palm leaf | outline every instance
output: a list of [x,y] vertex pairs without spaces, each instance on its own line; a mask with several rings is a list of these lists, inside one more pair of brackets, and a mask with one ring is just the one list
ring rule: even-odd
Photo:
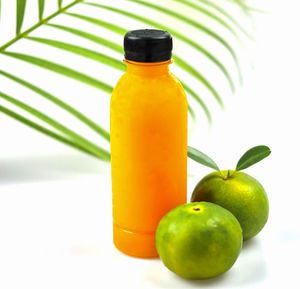
[[[204,14],[217,22],[230,32],[236,39],[240,41],[240,38],[236,31],[232,28],[230,24],[229,24],[220,17],[218,16],[214,13],[202,8],[203,7],[198,6],[191,2],[184,0],[172,0],[178,2],[188,7],[190,7],[201,12],[203,14]],[[197,21],[196,24],[198,24]],[[194,22],[196,21],[191,21]],[[192,25],[194,25],[193,23]],[[201,26],[203,26],[202,24]]]
[[96,132],[105,139],[109,141],[110,137],[109,132],[108,132],[100,126],[93,121],[87,117],[82,113],[68,104],[64,102],[57,97],[40,88],[35,85],[32,84],[13,75],[6,72],[0,70],[0,74],[8,78],[33,91],[43,97],[54,103],[63,109],[71,114],[84,123]]
[[[207,6],[208,6],[212,8],[217,11],[230,21],[243,33],[249,38],[253,40],[253,36],[246,31],[228,12],[218,5],[217,4],[207,0],[198,0],[196,1],[201,2]],[[204,13],[204,11],[208,11],[206,9],[200,6],[190,2],[187,2],[184,0],[184,3],[188,3],[186,4],[193,8]],[[179,0],[174,0],[177,1]]]
[[191,74],[192,75],[203,83],[213,95],[221,107],[224,107],[224,105],[220,95],[219,94],[214,88],[210,82],[194,68],[182,59],[175,55],[173,55],[174,60],[178,65],[180,67]]
[[180,81],[186,92],[194,98],[202,108],[205,113],[206,116],[209,123],[210,125],[212,121],[212,117],[211,114],[209,110],[205,104],[195,91],[190,88],[186,83],[181,80]]
[[192,107],[188,104],[188,112],[189,112],[192,119],[193,120],[197,119],[196,118],[196,115]]
[[95,144],[87,140],[81,136],[65,126],[61,124],[52,118],[45,114],[26,104],[4,93],[0,92],[0,97],[20,108],[26,111],[32,115],[43,121],[57,130],[64,134],[68,136],[75,142],[86,149],[90,151],[97,156],[102,159],[108,161],[110,160],[110,153],[105,150],[99,147]]
[[111,93],[113,88],[113,87],[97,79],[91,77],[82,73],[67,67],[50,61],[33,56],[25,54],[13,52],[3,52],[3,54],[23,61],[27,62],[46,69],[63,75],[74,79],[94,87],[104,91],[104,92]]
[[123,53],[123,48],[121,45],[101,37],[100,36],[91,34],[84,31],[73,28],[66,26],[59,25],[57,24],[52,24],[50,23],[46,25],[48,26],[62,30],[73,34],[78,36],[89,40],[98,44],[100,44],[109,48],[117,52]]
[[[78,14],[69,12],[65,12],[65,14],[71,16],[79,18],[79,19],[87,21],[91,23],[115,32],[116,33],[124,36],[127,32],[128,30],[122,27],[115,24],[104,21],[100,19]],[[82,4],[87,4],[92,6],[101,7],[102,7],[102,5],[93,3],[85,2]],[[122,50],[123,52],[123,48],[122,46]]]
[[[62,0],[57,0],[58,10],[47,17],[43,19],[45,4],[45,0],[38,0],[38,22],[23,32],[22,28],[26,7],[26,0],[16,0],[17,4],[16,11],[16,36],[0,47],[0,53],[6,56],[35,65],[42,68],[62,75],[91,86],[110,94],[113,88],[106,83],[82,72],[38,56],[8,51],[6,49],[19,40],[24,38],[78,55],[109,66],[121,71],[125,71],[125,65],[117,59],[86,47],[72,44],[65,41],[60,41],[43,37],[27,36],[39,27],[44,25],[70,33],[102,45],[116,52],[123,54],[123,48],[121,44],[87,32],[63,25],[49,23],[50,20],[63,13],[94,24],[123,36],[128,31],[123,27],[103,20],[99,18],[94,18],[84,15],[66,12],[77,3],[81,3],[117,13],[159,29],[167,30],[175,37],[197,50],[210,60],[224,75],[232,91],[235,87],[233,79],[228,70],[216,56],[196,41],[179,32],[174,28],[163,25],[147,17],[124,10],[97,3],[92,3],[81,0],[75,0],[62,8]],[[1,105],[0,112],[34,129],[68,145],[106,161],[110,160],[109,152],[90,141],[46,114],[39,111],[33,107],[7,94],[0,92],[0,97],[13,105],[18,107],[52,127],[57,133]],[[45,98],[72,115],[99,134],[103,138],[109,141],[109,133],[104,129],[75,108],[34,84],[5,71],[3,66],[0,74]],[[230,53],[236,66],[240,80],[241,78],[240,68],[237,56],[230,43],[208,27],[194,20],[165,7],[147,1],[128,0],[135,4],[153,9],[186,23],[205,33],[218,42]],[[248,36],[247,31],[228,13],[216,4],[207,0],[197,0],[215,10],[207,10],[200,5],[186,0],[175,0],[209,17],[220,24],[223,28],[229,31],[239,41],[239,35],[234,28],[238,29]],[[203,84],[222,107],[223,103],[220,95],[212,84],[192,65],[175,54],[173,57],[176,65],[188,73]],[[209,122],[211,122],[211,115],[209,110],[198,94],[186,82],[181,82],[188,95],[196,100],[197,104],[201,106]],[[245,11],[249,12],[252,9],[240,0],[232,0]],[[188,111],[194,121],[196,115],[192,107],[188,104]],[[223,17],[218,16],[214,11],[219,12]],[[0,1],[0,15],[1,13],[1,0]]]
[[38,0],[39,15],[39,19],[40,21],[43,17],[43,14],[44,10],[45,0]]
[[25,11],[26,4],[26,0],[17,0],[16,20],[16,34],[18,34],[20,33],[23,22]]
[[269,12],[258,8],[257,7],[253,7],[245,3],[245,1],[239,0],[230,0],[230,2],[235,2],[233,3],[239,6],[244,13],[248,17],[253,21],[253,18],[251,12],[263,13],[264,14],[269,14]]
[[236,4],[238,6],[248,15],[249,13],[248,5],[241,0],[230,0],[230,2],[232,2]]
[[9,109],[4,107],[5,106],[0,105],[0,112],[1,112],[25,125],[26,125],[36,130],[41,133],[42,133],[54,139],[72,147],[90,155],[98,158],[103,159],[97,155],[88,150],[74,142],[42,126],[26,118],[21,115],[16,113]]
[[[21,33],[17,33],[16,37],[15,37],[0,47],[0,53],[4,51],[10,46],[12,45],[19,40],[30,33],[35,30],[42,25],[58,15],[59,15],[73,6],[83,1],[84,0],[76,0],[74,1],[62,8],[58,10],[52,14],[35,24],[25,31]],[[17,0],[17,15],[19,14],[18,11],[22,8],[24,0],[23,0]],[[24,7],[24,13],[25,11],[25,5]],[[20,1],[20,3],[19,5],[18,3]],[[22,21],[23,23],[23,19],[22,17]],[[17,22],[18,24],[18,19]]]
[[75,54],[83,56],[101,63],[117,69],[123,71],[127,70],[126,69],[126,65],[118,59],[111,57],[95,51],[79,46],[71,44],[64,42],[44,38],[36,37],[26,37],[26,39],[32,40],[41,43],[55,47]]

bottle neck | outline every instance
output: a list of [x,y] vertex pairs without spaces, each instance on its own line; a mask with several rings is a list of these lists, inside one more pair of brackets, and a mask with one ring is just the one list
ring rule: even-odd
[[127,66],[127,72],[139,75],[146,76],[156,76],[168,73],[169,71],[169,66],[172,62],[172,60],[169,60],[161,62],[149,63],[141,62],[137,62],[125,59],[124,62]]

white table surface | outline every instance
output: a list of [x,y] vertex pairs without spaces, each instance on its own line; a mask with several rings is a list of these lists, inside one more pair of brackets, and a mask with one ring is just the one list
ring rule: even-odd
[[[5,179],[0,191],[0,273],[0,288],[114,288],[121,286],[136,288],[188,288],[208,286],[212,288],[267,288],[289,284],[289,288],[297,288],[298,280],[298,266],[300,233],[298,223],[299,219],[298,204],[288,197],[300,192],[285,184],[284,178],[279,180],[276,167],[274,175],[269,172],[264,177],[270,200],[270,217],[266,226],[259,236],[245,243],[237,261],[230,271],[214,279],[199,281],[184,280],[167,270],[159,259],[139,259],[126,256],[114,248],[112,239],[111,194],[109,167],[89,157],[68,152],[44,157],[31,156],[1,161],[1,183]],[[190,193],[198,177],[189,178],[189,191]],[[265,165],[269,170],[270,165]]]

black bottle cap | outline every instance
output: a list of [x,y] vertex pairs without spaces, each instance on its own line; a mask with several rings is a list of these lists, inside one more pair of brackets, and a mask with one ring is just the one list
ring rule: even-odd
[[170,33],[166,31],[161,30],[149,29],[143,29],[139,30],[134,30],[127,32],[124,38],[124,43],[125,59],[134,61],[139,62],[158,62],[170,60],[172,56],[172,37]]

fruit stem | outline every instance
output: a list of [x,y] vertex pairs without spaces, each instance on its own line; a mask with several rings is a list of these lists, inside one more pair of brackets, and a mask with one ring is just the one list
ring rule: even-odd
[[222,173],[224,181],[225,180],[226,180],[230,179],[232,175],[231,174],[229,168],[227,171],[227,175],[225,175]]
[[230,177],[230,170],[228,168],[227,175],[227,179],[231,178]]

